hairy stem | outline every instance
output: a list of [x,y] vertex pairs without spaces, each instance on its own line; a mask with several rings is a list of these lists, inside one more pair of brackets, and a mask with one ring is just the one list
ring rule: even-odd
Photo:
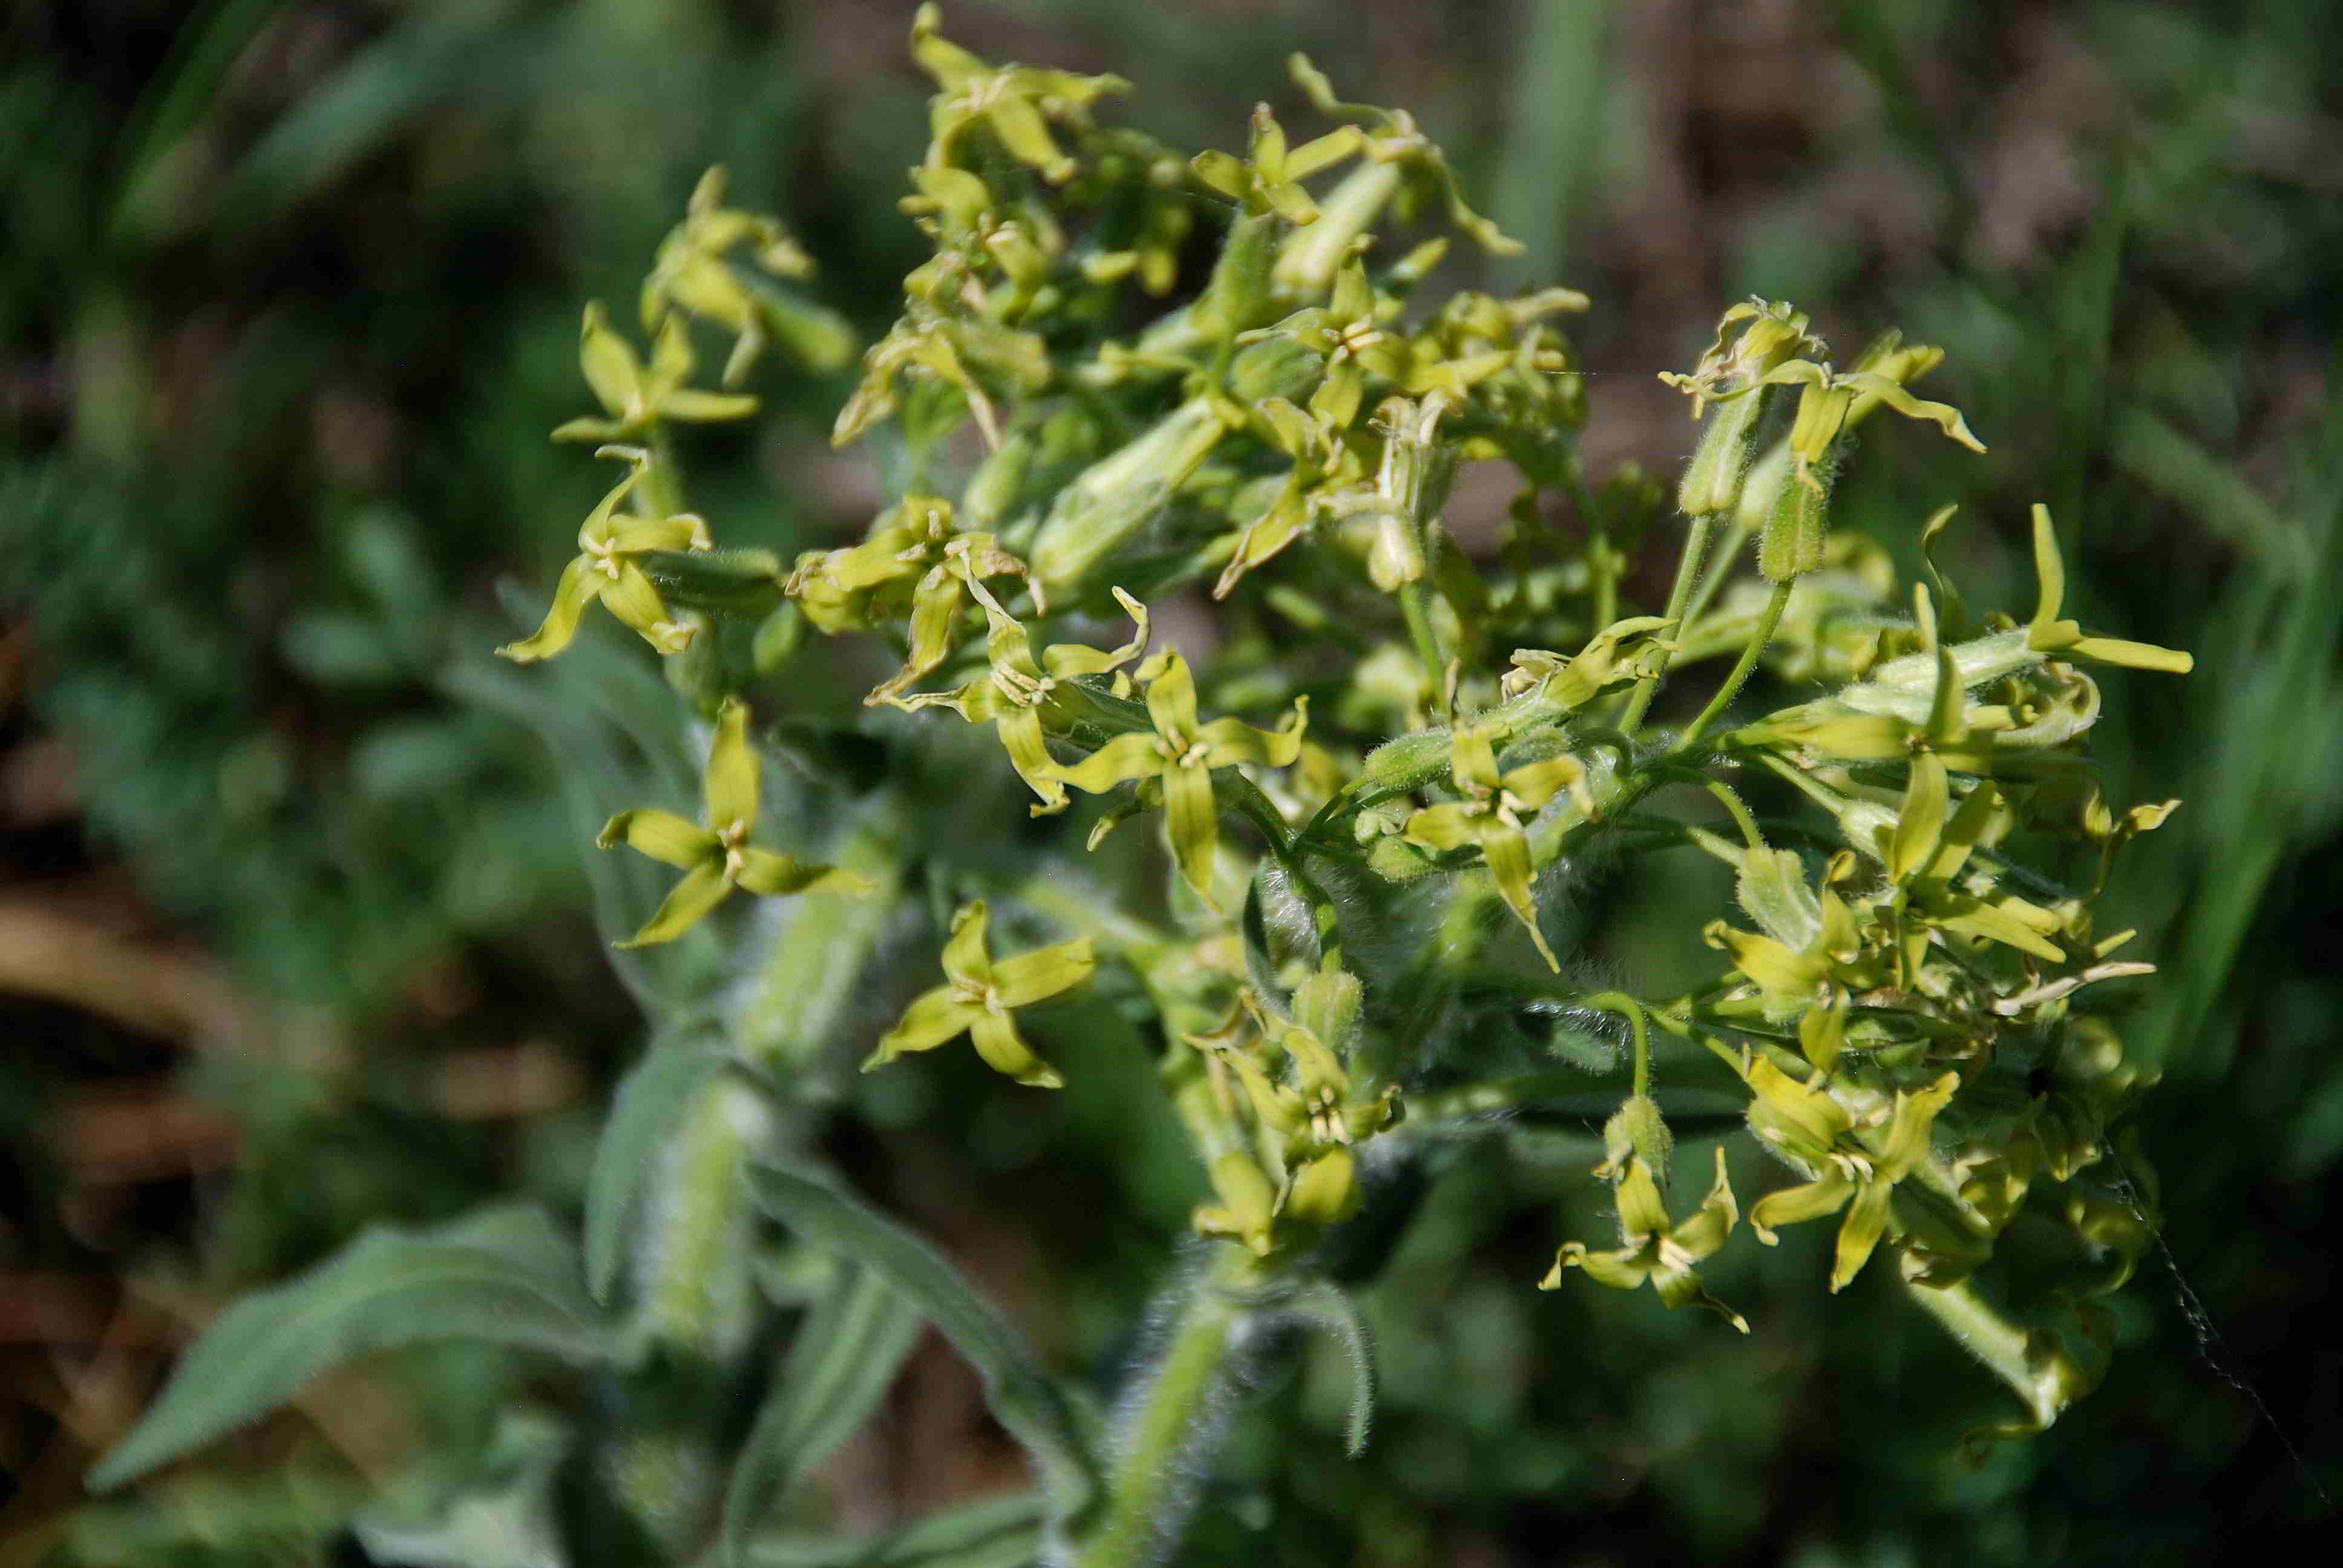
[[1196,1451],[1209,1440],[1212,1401],[1232,1346],[1241,1311],[1229,1288],[1252,1281],[1256,1267],[1237,1247],[1228,1246],[1181,1315],[1162,1356],[1131,1412],[1110,1477],[1104,1513],[1075,1560],[1076,1568],[1133,1568],[1154,1560],[1172,1546],[1183,1480],[1205,1457]]
[[[1682,619],[1694,588],[1713,525],[1713,516],[1704,513],[1694,518],[1688,530],[1664,617],[1675,623],[1669,634],[1671,640],[1680,638],[1683,629]],[[1663,649],[1658,668],[1637,680],[1618,729],[1632,738],[1644,717],[1665,673],[1670,654]]]
[[1733,670],[1704,709],[1682,733],[1675,749],[1680,752],[1692,747],[1736,697],[1775,634],[1796,579],[1789,578],[1776,585],[1758,624]]

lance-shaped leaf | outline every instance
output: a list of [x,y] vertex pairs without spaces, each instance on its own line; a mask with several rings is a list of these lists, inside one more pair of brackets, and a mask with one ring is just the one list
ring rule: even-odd
[[1153,730],[1117,735],[1082,762],[1058,769],[1062,781],[1090,793],[1102,793],[1121,784],[1154,779],[1160,784],[1172,853],[1185,881],[1210,904],[1211,880],[1219,834],[1213,769],[1244,763],[1289,767],[1299,756],[1307,724],[1307,698],[1298,698],[1288,726],[1274,731],[1260,729],[1231,717],[1200,723],[1192,677],[1177,650],[1165,650],[1140,667]]
[[2187,673],[2193,669],[2193,657],[2187,652],[2120,639],[2102,638],[2086,634],[2077,621],[2059,618],[2065,594],[2065,573],[2055,528],[2046,507],[2037,504],[2032,508],[2035,557],[2041,591],[2036,610],[2027,630],[2027,644],[2032,649],[2062,657],[2168,673]]
[[1403,832],[1407,839],[1438,852],[1470,847],[1479,850],[1502,897],[1527,930],[1537,950],[1556,973],[1560,967],[1539,926],[1531,885],[1535,873],[1523,816],[1534,814],[1559,793],[1584,788],[1585,769],[1574,757],[1564,756],[1527,764],[1499,774],[1493,750],[1494,729],[1488,726],[1465,726],[1456,730],[1452,745],[1452,779],[1463,799],[1423,808],[1409,817]]
[[1111,590],[1135,623],[1131,641],[1106,652],[1078,644],[1053,644],[1043,650],[1037,664],[1027,628],[1011,616],[980,583],[971,578],[969,586],[990,620],[987,674],[952,691],[915,695],[895,700],[903,709],[946,706],[971,722],[991,722],[1018,775],[1041,798],[1030,812],[1037,817],[1062,811],[1071,802],[1047,749],[1045,715],[1059,702],[1061,683],[1074,678],[1106,675],[1140,655],[1149,637],[1147,608],[1118,588]]
[[587,381],[608,417],[571,419],[553,431],[555,440],[615,441],[639,438],[659,421],[711,422],[741,418],[756,411],[757,400],[750,396],[691,389],[687,385],[697,361],[680,320],[669,318],[657,334],[649,364],[644,365],[630,342],[611,328],[603,307],[596,301],[586,307],[581,333],[580,364]]
[[726,699],[719,714],[703,779],[707,824],[699,826],[655,809],[622,811],[610,818],[597,842],[605,850],[621,844],[687,872],[644,928],[617,946],[629,949],[672,940],[692,927],[737,887],[764,897],[810,891],[870,892],[873,885],[860,875],[750,845],[759,807],[759,763],[747,736],[748,709],[738,698]]
[[1692,1217],[1679,1224],[1670,1218],[1652,1170],[1640,1155],[1630,1155],[1615,1191],[1623,1246],[1597,1252],[1578,1242],[1564,1243],[1539,1289],[1559,1289],[1565,1269],[1580,1269],[1599,1284],[1627,1291],[1649,1283],[1671,1309],[1694,1301],[1719,1312],[1743,1332],[1749,1332],[1745,1319],[1704,1290],[1694,1265],[1720,1251],[1739,1216],[1729,1184],[1723,1149],[1715,1151],[1715,1181],[1710,1192]]
[[703,518],[689,513],[659,519],[618,513],[618,508],[650,474],[650,458],[640,447],[605,447],[597,455],[624,457],[632,463],[631,471],[603,497],[578,530],[579,554],[564,568],[546,618],[532,636],[498,648],[498,656],[524,663],[557,656],[573,641],[588,606],[598,601],[663,654],[679,653],[691,642],[697,627],[673,618],[664,600],[639,564],[639,558],[655,552],[709,551],[713,544]]
[[970,1035],[980,1057],[990,1066],[1024,1086],[1062,1088],[1063,1079],[1025,1046],[1011,1016],[1015,1010],[1066,992],[1089,978],[1096,964],[1089,937],[994,962],[987,950],[988,907],[979,900],[958,910],[941,958],[948,982],[916,998],[862,1067],[868,1072],[907,1053],[930,1050],[963,1034]]
[[317,1373],[372,1351],[429,1341],[468,1339],[539,1350],[581,1363],[614,1355],[617,1341],[581,1288],[574,1248],[537,1209],[500,1208],[426,1231],[371,1229],[341,1253],[292,1281],[242,1298],[221,1313],[183,1356],[170,1381],[139,1422],[90,1473],[89,1484],[100,1492],[124,1484],[280,1407]]
[[[1845,1212],[1837,1240],[1830,1288],[1842,1289],[1867,1262],[1887,1227],[1892,1190],[1928,1155],[1930,1128],[1958,1086],[1958,1075],[1947,1073],[1921,1091],[1897,1091],[1885,1131],[1875,1151],[1855,1139],[1852,1118],[1835,1131],[1820,1160],[1810,1160],[1821,1171],[1812,1182],[1767,1194],[1752,1207],[1749,1221],[1763,1241],[1770,1245],[1779,1240],[1772,1227]],[[1810,1091],[1800,1102],[1809,1111],[1817,1099],[1835,1107],[1835,1101]]]

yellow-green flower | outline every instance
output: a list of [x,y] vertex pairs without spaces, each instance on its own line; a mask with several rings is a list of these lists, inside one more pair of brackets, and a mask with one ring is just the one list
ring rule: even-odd
[[1058,770],[1064,783],[1098,794],[1126,782],[1160,781],[1173,859],[1189,885],[1209,903],[1213,901],[1210,885],[1219,834],[1212,773],[1215,769],[1247,763],[1288,767],[1297,759],[1307,723],[1307,699],[1297,699],[1290,724],[1278,731],[1262,730],[1229,717],[1200,724],[1192,677],[1178,652],[1168,649],[1147,661],[1137,673],[1148,683],[1146,699],[1153,730],[1118,735],[1081,763]]
[[669,317],[656,337],[650,363],[646,367],[630,343],[609,327],[606,313],[598,301],[586,307],[581,333],[580,365],[586,379],[608,417],[581,417],[568,421],[554,430],[553,439],[609,441],[639,438],[659,421],[711,422],[742,418],[757,410],[757,399],[751,396],[705,391],[686,387],[697,362],[680,319]]
[[723,206],[727,172],[720,166],[709,169],[691,194],[685,218],[661,242],[639,297],[643,328],[658,332],[674,310],[732,331],[736,342],[721,375],[724,385],[736,384],[779,331],[787,345],[817,369],[836,369],[852,354],[853,337],[843,320],[820,308],[752,287],[730,257],[735,249],[749,246],[758,267],[775,276],[799,280],[811,276],[812,261],[773,217]]
[[943,90],[932,100],[930,164],[949,161],[966,129],[984,123],[1013,158],[1038,170],[1051,184],[1062,183],[1076,172],[1076,161],[1063,153],[1051,136],[1047,119],[1077,116],[1101,95],[1125,90],[1129,84],[1111,75],[1087,76],[1067,71],[1012,65],[995,67],[940,35],[940,14],[933,4],[925,4],[915,13],[910,48],[915,58]]
[[872,891],[872,883],[854,873],[749,845],[759,807],[759,764],[746,735],[748,709],[738,699],[729,699],[720,710],[703,779],[707,819],[705,828],[656,809],[622,811],[611,817],[597,841],[606,850],[621,843],[650,858],[687,872],[643,929],[618,946],[629,949],[673,940],[702,918],[738,886],[764,897],[818,890],[859,893]]
[[1407,343],[1391,329],[1360,261],[1353,257],[1337,271],[1328,304],[1295,312],[1258,335],[1288,337],[1324,360],[1325,371],[1308,405],[1331,436],[1337,436],[1351,427],[1363,400],[1369,372],[1393,381],[1405,377],[1411,365]]
[[632,462],[631,471],[599,501],[578,533],[579,553],[562,572],[550,609],[538,630],[527,638],[497,649],[500,656],[525,663],[559,654],[574,638],[587,606],[598,600],[663,654],[678,653],[691,642],[696,627],[673,618],[659,594],[635,559],[649,552],[710,549],[712,543],[704,520],[692,513],[660,518],[618,515],[617,508],[650,474],[649,455],[638,448],[610,447],[597,455],[624,457]]
[[1439,852],[1470,846],[1478,849],[1502,897],[1528,931],[1539,952],[1557,973],[1560,966],[1541,931],[1531,890],[1534,867],[1523,819],[1566,789],[1584,784],[1584,767],[1571,756],[1555,757],[1499,773],[1493,751],[1494,732],[1487,726],[1465,726],[1456,730],[1452,742],[1452,779],[1463,799],[1423,808],[1410,816],[1403,830],[1406,839]]
[[1694,1265],[1719,1251],[1737,1221],[1738,1212],[1728,1181],[1723,1149],[1715,1151],[1715,1182],[1695,1214],[1680,1224],[1671,1220],[1652,1170],[1640,1155],[1629,1155],[1616,1187],[1616,1202],[1623,1245],[1616,1250],[1595,1251],[1576,1241],[1563,1245],[1539,1289],[1559,1289],[1564,1269],[1578,1268],[1597,1282],[1614,1289],[1633,1290],[1648,1282],[1670,1309],[1695,1301],[1721,1313],[1743,1332],[1749,1332],[1745,1320],[1704,1290]]
[[1061,1088],[1063,1078],[1032,1053],[1017,1033],[1012,1010],[1060,994],[1088,980],[1096,964],[1088,937],[994,962],[987,950],[988,908],[979,900],[958,910],[941,956],[947,983],[916,998],[862,1068],[870,1071],[904,1054],[931,1050],[966,1032],[987,1064],[1027,1087]]
[[968,588],[984,609],[990,624],[987,674],[953,691],[889,699],[902,708],[948,707],[970,722],[992,722],[1016,772],[1042,799],[1031,812],[1037,817],[1064,810],[1070,802],[1046,744],[1044,712],[1057,698],[1060,683],[1075,678],[1108,674],[1139,655],[1148,639],[1147,608],[1118,588],[1111,590],[1135,623],[1134,638],[1120,648],[1105,652],[1078,644],[1053,644],[1042,651],[1037,663],[1028,633],[972,576],[966,578]]
[[1837,1240],[1830,1288],[1835,1292],[1852,1280],[1870,1258],[1887,1226],[1892,1191],[1929,1153],[1931,1125],[1957,1089],[1958,1075],[1948,1072],[1919,1092],[1897,1091],[1893,1102],[1868,1120],[1886,1121],[1886,1131],[1875,1150],[1857,1137],[1858,1121],[1831,1094],[1796,1082],[1761,1058],[1753,1058],[1744,1076],[1759,1097],[1751,1112],[1752,1126],[1762,1136],[1819,1174],[1807,1183],[1769,1193],[1751,1207],[1750,1222],[1763,1242],[1777,1242],[1774,1227],[1846,1211]]
[[870,705],[890,702],[950,657],[960,615],[971,585],[991,576],[1026,576],[1025,564],[998,547],[990,533],[959,531],[950,502],[936,497],[911,496],[882,517],[863,544],[800,555],[786,588],[825,633],[874,628],[908,618],[910,650],[903,668],[865,697]]
[[1191,165],[1198,180],[1213,192],[1241,203],[1249,215],[1273,213],[1298,226],[1316,222],[1320,210],[1299,182],[1358,151],[1363,140],[1356,127],[1346,126],[1297,146],[1290,146],[1282,127],[1265,104],[1257,106],[1252,118],[1248,157],[1242,161],[1224,152],[1210,150],[1196,155]]

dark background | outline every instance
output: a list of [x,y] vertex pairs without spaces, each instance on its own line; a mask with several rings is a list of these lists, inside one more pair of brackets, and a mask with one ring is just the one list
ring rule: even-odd
[[[431,1220],[512,1191],[574,1207],[602,1095],[640,1030],[602,961],[551,763],[526,727],[465,697],[461,674],[516,625],[497,582],[546,583],[604,477],[542,437],[585,405],[573,358],[581,299],[626,300],[701,168],[728,162],[740,204],[780,212],[820,264],[820,295],[875,336],[920,251],[892,199],[925,140],[924,84],[904,57],[908,5],[622,0],[7,0],[0,45],[0,1563],[353,1562],[308,1474],[373,1474],[466,1418],[463,1368],[426,1357],[344,1382],[206,1470],[93,1508],[77,1475],[146,1398],[190,1322],[383,1219]],[[1723,305],[1753,292],[1796,300],[1845,350],[1889,323],[1950,351],[1926,392],[1962,406],[1991,454],[1879,438],[1840,508],[1912,562],[1916,521],[1959,500],[1955,564],[1975,603],[2028,606],[2025,506],[2058,512],[2088,624],[2197,653],[2187,680],[2111,672],[2098,748],[2116,800],[2186,799],[2172,823],[2132,851],[2102,926],[2138,925],[2163,967],[2123,1029],[2166,1078],[2143,1113],[2169,1240],[2119,1300],[2124,1343],[2107,1383],[2046,1435],[1961,1468],[1948,1455],[1993,1392],[1874,1277],[1834,1299],[1801,1248],[1735,1248],[1711,1277],[1755,1322],[1750,1342],[1636,1298],[1529,1292],[1584,1166],[1467,1148],[1373,1301],[1387,1388],[1375,1448],[1358,1467],[1338,1459],[1339,1367],[1261,1390],[1191,1552],[1192,1562],[1495,1565],[1689,1561],[1857,1564],[2221,1561],[2287,1525],[2329,1524],[2343,1472],[2328,1192],[2343,1142],[2335,835],[2343,769],[2335,590],[2343,559],[2343,83],[2325,5],[1750,0],[1111,4],[997,0],[952,6],[950,32],[982,54],[1125,75],[1139,91],[1109,112],[1184,146],[1237,147],[1256,98],[1307,121],[1282,61],[1305,49],[1349,95],[1413,109],[1525,253],[1470,281],[1584,288],[1590,461],[1673,468],[1692,430],[1655,370],[1689,366]],[[1051,1354],[1106,1373],[1171,1251],[1192,1174],[1119,1165],[1114,1107],[1081,1098],[1010,1135],[989,1084],[960,1097],[875,1102],[845,1151],[997,1291]],[[881,500],[869,457],[825,440],[847,381],[763,373],[757,433],[708,440],[695,471],[729,538],[791,548],[857,528]],[[930,1346],[848,1479],[889,1508],[1000,1485],[1011,1467],[947,1354]],[[1506,498],[1503,484],[1463,489],[1453,519],[1466,537]]]

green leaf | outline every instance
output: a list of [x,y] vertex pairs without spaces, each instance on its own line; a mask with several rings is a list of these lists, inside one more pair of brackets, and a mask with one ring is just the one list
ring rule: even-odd
[[850,1264],[840,1270],[839,1282],[799,1329],[729,1477],[722,1505],[721,1552],[735,1568],[749,1561],[749,1535],[755,1524],[870,1416],[889,1390],[918,1339],[922,1319],[909,1301],[873,1272]]
[[1335,1284],[1321,1281],[1309,1285],[1294,1300],[1290,1310],[1304,1321],[1332,1334],[1349,1358],[1353,1375],[1351,1407],[1346,1427],[1345,1449],[1348,1456],[1356,1459],[1365,1452],[1373,1416],[1377,1382],[1373,1339],[1353,1299]]
[[727,1063],[728,1056],[703,1041],[652,1046],[620,1081],[611,1113],[597,1142],[585,1199],[584,1259],[587,1284],[597,1301],[608,1302],[624,1255],[624,1245],[649,1168],[706,1084]]
[[417,1568],[567,1568],[569,1560],[556,1517],[552,1486],[571,1442],[565,1424],[543,1413],[512,1411],[501,1418],[486,1452],[435,1452],[414,1473],[394,1483],[389,1493],[350,1517],[349,1527],[370,1560]]
[[990,1410],[1033,1458],[1060,1519],[1077,1513],[1099,1490],[1095,1458],[1078,1428],[1076,1412],[1062,1390],[1041,1371],[1018,1336],[996,1309],[978,1296],[958,1271],[918,1237],[816,1173],[774,1163],[751,1163],[746,1178],[759,1205],[806,1241],[829,1249],[866,1266],[916,1304],[982,1377]]
[[417,1233],[380,1227],[368,1231],[340,1254],[291,1282],[244,1298],[223,1312],[186,1352],[163,1392],[132,1432],[88,1474],[92,1490],[110,1491],[287,1403],[315,1374],[371,1351],[434,1340],[471,1339],[541,1350],[581,1363],[610,1357],[615,1341],[580,1286],[574,1249],[533,1206],[495,1208],[450,1225]]
[[1041,1556],[1045,1503],[1040,1493],[1021,1493],[985,1499],[940,1512],[874,1539],[843,1543],[752,1543],[744,1560],[749,1568],[1030,1568]]

